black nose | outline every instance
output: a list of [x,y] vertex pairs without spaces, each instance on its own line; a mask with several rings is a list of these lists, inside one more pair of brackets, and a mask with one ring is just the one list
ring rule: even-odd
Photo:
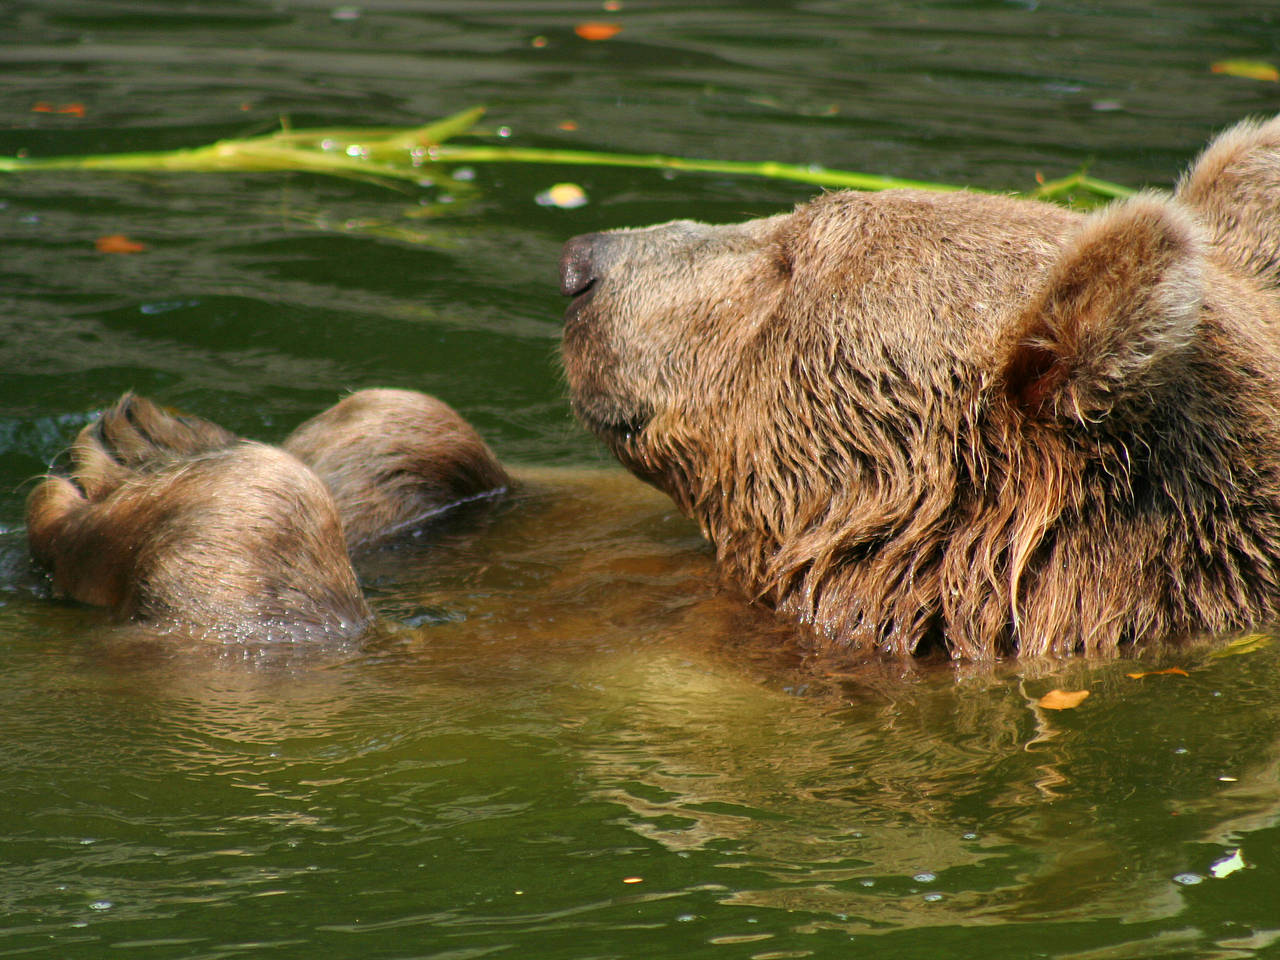
[[565,244],[560,261],[560,292],[566,296],[576,296],[588,290],[598,278],[597,269],[597,249],[600,245],[600,234],[587,234],[572,238]]

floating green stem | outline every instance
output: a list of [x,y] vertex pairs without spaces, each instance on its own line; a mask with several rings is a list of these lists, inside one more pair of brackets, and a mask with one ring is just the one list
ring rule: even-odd
[[[17,173],[46,170],[245,172],[304,171],[373,181],[406,180],[425,185],[451,180],[448,169],[457,164],[512,163],[634,168],[761,177],[825,187],[874,191],[899,188],[952,192],[966,188],[954,185],[787,163],[723,161],[650,154],[629,154],[492,145],[459,145],[445,142],[471,131],[483,114],[483,108],[472,108],[423,126],[411,128],[350,128],[283,130],[263,136],[224,140],[202,147],[156,152],[38,158],[0,157],[0,172]],[[1091,177],[1081,171],[1069,177],[1043,184],[1026,195],[1085,207],[1133,193],[1128,188]]]

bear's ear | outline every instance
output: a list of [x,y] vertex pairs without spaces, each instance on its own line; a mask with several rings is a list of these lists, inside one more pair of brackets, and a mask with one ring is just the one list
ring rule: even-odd
[[1031,296],[999,348],[1001,382],[1011,403],[1033,417],[1067,417],[1083,422],[1101,419],[1123,400],[1145,397],[1174,377],[1196,333],[1202,301],[1203,261],[1199,231],[1192,218],[1174,204],[1153,195],[1142,195],[1091,215],[1080,232],[1065,247],[1042,286]]

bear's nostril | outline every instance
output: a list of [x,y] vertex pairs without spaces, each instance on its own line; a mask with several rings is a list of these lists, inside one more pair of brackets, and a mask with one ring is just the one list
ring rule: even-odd
[[576,296],[588,290],[597,278],[596,265],[594,259],[595,235],[583,235],[569,240],[565,245],[560,262],[560,292],[566,296]]

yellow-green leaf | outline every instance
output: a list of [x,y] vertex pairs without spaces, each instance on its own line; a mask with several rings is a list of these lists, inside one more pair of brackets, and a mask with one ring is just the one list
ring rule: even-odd
[[1211,72],[1256,80],[1274,82],[1280,82],[1280,70],[1268,62],[1243,59],[1230,59],[1215,62],[1211,66]]
[[1251,633],[1235,638],[1220,648],[1213,651],[1209,656],[1216,658],[1252,653],[1270,646],[1274,641],[1274,637],[1260,633]]

